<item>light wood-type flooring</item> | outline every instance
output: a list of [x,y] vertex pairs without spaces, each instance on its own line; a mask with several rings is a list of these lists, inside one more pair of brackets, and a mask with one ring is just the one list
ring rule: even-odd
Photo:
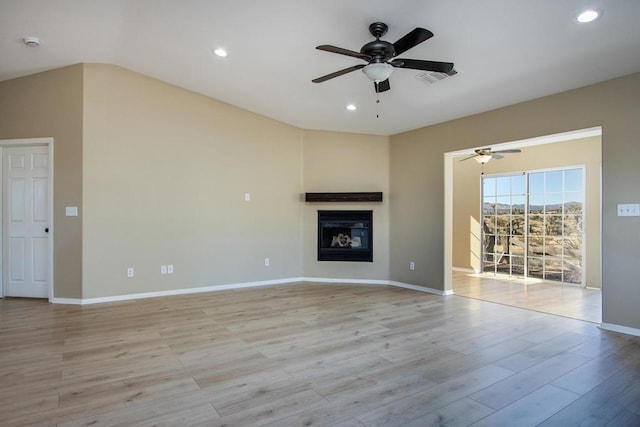
[[0,299],[0,426],[33,425],[79,426],[83,425],[250,426],[429,426],[436,425],[517,426],[640,425],[640,338],[601,330],[591,323],[458,296],[445,297],[385,286],[295,284],[86,306],[52,305],[39,300]]
[[601,291],[597,289],[591,289],[555,282],[532,279],[513,278],[505,275],[479,274],[457,271],[453,271],[453,290],[458,295],[543,312],[597,323],[601,323]]

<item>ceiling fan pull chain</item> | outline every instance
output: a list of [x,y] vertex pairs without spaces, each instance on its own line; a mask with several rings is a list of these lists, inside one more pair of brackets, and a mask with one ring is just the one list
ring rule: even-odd
[[378,111],[376,114],[376,118],[379,118],[379,102],[380,104],[379,95],[379,83],[377,80],[375,83],[374,81],[376,88],[376,102],[377,106],[376,107]]

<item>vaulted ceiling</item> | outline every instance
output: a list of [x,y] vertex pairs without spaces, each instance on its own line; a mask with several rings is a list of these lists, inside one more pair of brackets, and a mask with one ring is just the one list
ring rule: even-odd
[[[389,135],[575,88],[640,71],[640,1],[634,0],[395,0],[1,0],[0,5],[0,81],[81,62],[112,63],[301,128]],[[316,85],[311,79],[363,62],[359,59],[314,49],[323,43],[357,51],[372,39],[367,26],[379,20],[390,27],[383,39],[393,43],[414,28],[424,27],[436,35],[406,52],[400,57],[454,62],[458,74],[432,84],[418,78],[422,71],[395,68],[390,78],[391,90],[380,94],[378,104],[373,84],[359,70]],[[603,13],[599,19],[589,24],[576,24],[576,15],[585,8],[594,8]],[[25,46],[23,37],[39,37],[40,47]],[[218,46],[228,50],[226,59],[212,53]],[[358,109],[350,112],[344,107],[352,102]]]

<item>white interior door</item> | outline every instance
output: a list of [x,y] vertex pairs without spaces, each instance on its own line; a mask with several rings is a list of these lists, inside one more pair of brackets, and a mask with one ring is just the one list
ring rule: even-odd
[[49,296],[49,208],[48,204],[49,178],[48,146],[32,146],[30,147],[7,147],[3,149],[3,270],[4,295],[8,296],[45,298]]

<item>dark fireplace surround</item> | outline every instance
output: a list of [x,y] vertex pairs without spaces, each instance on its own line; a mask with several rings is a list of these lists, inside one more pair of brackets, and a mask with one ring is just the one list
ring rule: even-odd
[[318,261],[339,261],[362,262],[373,262],[373,210],[318,210],[318,228],[317,249]]

